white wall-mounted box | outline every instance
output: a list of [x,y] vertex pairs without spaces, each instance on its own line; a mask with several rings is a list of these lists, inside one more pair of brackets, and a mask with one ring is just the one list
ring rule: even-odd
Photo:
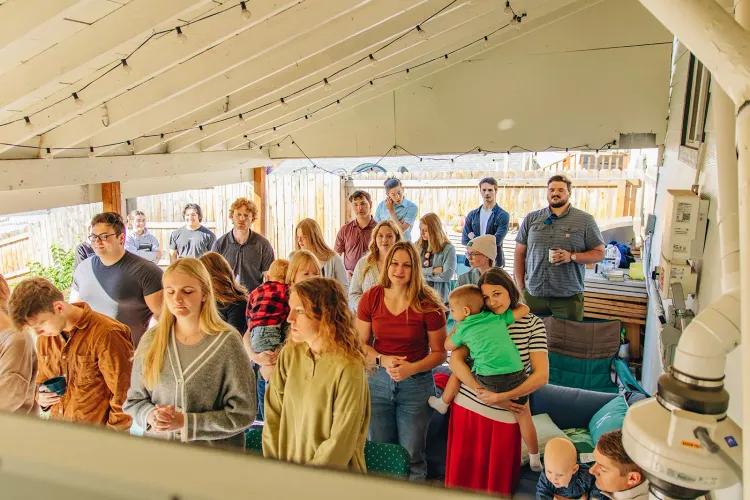
[[663,256],[673,264],[683,264],[690,260],[696,260],[702,258],[705,241],[708,218],[709,200],[703,198],[689,190],[681,190],[673,189],[667,191],[665,202],[665,221],[661,252]]

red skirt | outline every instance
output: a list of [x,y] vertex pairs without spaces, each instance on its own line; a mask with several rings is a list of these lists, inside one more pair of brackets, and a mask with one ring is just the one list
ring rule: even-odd
[[446,487],[456,487],[509,496],[516,488],[519,482],[521,454],[521,436],[518,424],[495,421],[454,403],[451,407],[446,462],[445,483]]

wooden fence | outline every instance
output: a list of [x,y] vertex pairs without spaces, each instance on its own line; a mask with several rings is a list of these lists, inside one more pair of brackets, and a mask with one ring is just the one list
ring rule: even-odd
[[30,262],[39,262],[48,266],[51,262],[50,248],[53,243],[64,249],[72,249],[83,240],[87,232],[87,226],[92,216],[102,210],[102,203],[89,204],[43,210],[15,216],[3,217],[0,223],[0,273],[9,278],[17,278],[27,274]]
[[[286,174],[269,174],[267,204],[268,236],[280,256],[294,250],[294,226],[305,217],[315,218],[320,224],[327,242],[333,246],[338,228],[352,217],[345,199],[355,190],[366,190],[373,199],[373,211],[385,195],[383,185],[386,175],[382,173],[364,173],[347,180],[322,171],[306,169],[302,171]],[[483,176],[494,176],[499,182],[497,201],[511,216],[511,226],[516,227],[528,212],[546,206],[547,177],[541,178],[538,172],[459,171],[447,172],[422,171],[406,173],[400,176],[408,198],[419,206],[419,216],[433,211],[441,218],[448,233],[461,233],[466,213],[481,204],[477,183]],[[625,173],[619,169],[591,170],[581,169],[569,174],[573,182],[572,200],[575,206],[592,214],[600,223],[634,215],[638,210],[640,180],[624,178]],[[414,238],[419,232],[412,231]]]
[[[353,190],[360,189],[370,193],[376,206],[384,197],[383,182],[386,176],[381,173],[366,173],[347,180],[318,169],[306,169],[288,174],[270,174],[267,178],[265,207],[259,207],[267,225],[266,235],[279,256],[285,256],[294,249],[294,226],[305,217],[315,218],[320,224],[326,240],[332,247],[338,230],[351,216],[346,198]],[[546,170],[542,179],[538,171],[427,171],[407,172],[400,176],[405,187],[407,197],[418,205],[420,216],[431,211],[437,213],[443,221],[447,231],[454,236],[462,231],[464,215],[481,204],[477,183],[483,176],[494,176],[499,182],[498,203],[511,214],[511,224],[514,228],[529,211],[546,206]],[[28,273],[28,263],[36,260],[49,265],[49,247],[53,243],[70,250],[85,237],[88,222],[93,214],[101,211],[101,203],[47,210],[24,215],[24,223],[0,234],[0,273],[15,277]],[[163,252],[162,265],[168,264],[169,234],[183,224],[182,209],[186,203],[198,203],[203,209],[203,224],[219,236],[229,230],[228,209],[234,199],[240,196],[252,197],[253,185],[249,181],[210,188],[139,197],[127,204],[145,212],[149,230],[159,239]],[[572,199],[575,206],[593,214],[599,223],[636,214],[638,210],[640,180],[625,178],[631,173],[618,169],[579,169],[566,172],[573,181]]]

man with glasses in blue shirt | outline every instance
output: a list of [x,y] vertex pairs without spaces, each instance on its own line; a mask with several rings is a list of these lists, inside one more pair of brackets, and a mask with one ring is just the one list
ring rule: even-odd
[[514,278],[532,312],[538,315],[552,315],[560,319],[583,321],[583,301],[585,265],[601,261],[604,256],[605,245],[600,231],[593,216],[570,205],[571,181],[565,176],[555,175],[548,180],[547,195],[548,207],[527,214],[520,226],[516,239]]
[[95,255],[85,260],[75,269],[70,302],[82,301],[88,303],[93,310],[106,315],[130,327],[133,345],[137,346],[138,342],[145,331],[152,316],[158,316],[162,306],[162,286],[161,282],[162,270],[155,264],[125,250],[125,226],[121,216],[113,211],[94,215],[88,239],[94,249]]

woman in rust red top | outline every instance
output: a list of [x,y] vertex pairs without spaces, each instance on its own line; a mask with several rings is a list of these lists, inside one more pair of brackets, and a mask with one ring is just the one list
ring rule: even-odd
[[425,449],[427,427],[431,412],[426,400],[435,393],[432,369],[445,361],[444,341],[446,336],[445,317],[441,298],[425,284],[421,271],[420,260],[412,244],[404,241],[396,243],[390,250],[386,258],[387,267],[381,275],[380,283],[366,291],[359,302],[357,327],[366,352],[368,366],[374,368],[369,377],[372,410],[369,431],[369,439],[376,442],[397,443],[403,446],[410,455],[410,479],[424,480],[426,476]]

